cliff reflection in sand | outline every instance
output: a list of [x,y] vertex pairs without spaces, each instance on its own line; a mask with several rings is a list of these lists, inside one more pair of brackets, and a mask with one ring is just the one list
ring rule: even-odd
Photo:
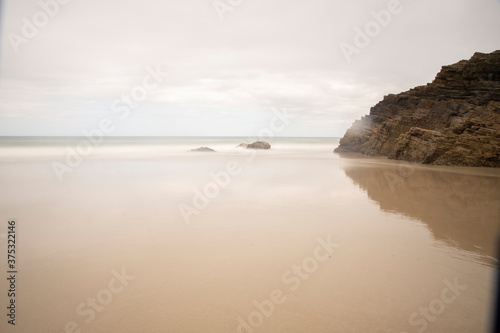
[[[425,223],[436,239],[466,251],[472,251],[478,254],[497,258],[497,239],[500,214],[500,178],[497,173],[482,169],[475,169],[467,170],[462,168],[446,167],[432,167],[408,164],[402,164],[396,161],[381,160],[380,163],[368,160],[344,159],[345,163],[341,163],[345,173],[354,183],[367,192],[368,197],[378,203],[382,211],[400,214],[417,219]],[[488,171],[481,174],[476,171]]]

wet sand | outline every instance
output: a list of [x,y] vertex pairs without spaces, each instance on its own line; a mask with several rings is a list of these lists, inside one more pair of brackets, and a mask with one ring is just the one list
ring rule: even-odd
[[[15,217],[18,222],[19,289],[17,326],[13,330],[2,315],[1,331],[32,332],[150,332],[398,332],[483,332],[487,330],[497,262],[496,243],[500,213],[500,170],[418,166],[408,166],[397,161],[333,155],[332,148],[311,150],[275,150],[259,152],[253,160],[241,152],[226,152],[214,154],[188,153],[136,158],[88,158],[62,182],[58,182],[46,159],[3,159],[0,164],[0,233],[6,233],[6,220]],[[212,181],[211,174],[227,170],[228,161],[234,161],[241,171],[230,177],[230,182],[209,200],[208,206],[191,215],[187,224],[180,211],[181,203],[192,207],[196,189],[202,191]],[[0,282],[0,300],[5,304],[6,279]],[[0,249],[3,259],[7,243],[2,239]]]

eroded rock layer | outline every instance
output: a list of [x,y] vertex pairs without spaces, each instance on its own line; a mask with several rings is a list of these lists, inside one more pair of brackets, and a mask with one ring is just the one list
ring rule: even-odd
[[455,64],[443,67],[432,83],[396,95],[392,94],[387,96],[370,110],[370,114],[356,121],[339,142],[339,146],[334,151],[338,153],[354,152],[370,155],[380,155],[395,159],[421,163],[443,165],[500,167],[500,50],[489,54],[477,53],[469,60],[463,60]]

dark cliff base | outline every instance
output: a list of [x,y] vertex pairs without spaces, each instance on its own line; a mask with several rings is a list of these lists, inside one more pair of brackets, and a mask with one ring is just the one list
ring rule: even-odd
[[500,167],[500,50],[489,54],[476,53],[470,60],[463,60],[455,64],[443,67],[432,83],[395,95],[388,95],[370,110],[370,114],[356,121],[340,141],[335,153],[354,152],[369,155],[380,155],[395,159],[427,164],[471,166]]

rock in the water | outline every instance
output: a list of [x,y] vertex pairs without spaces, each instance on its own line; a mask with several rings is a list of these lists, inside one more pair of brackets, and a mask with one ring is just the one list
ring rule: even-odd
[[249,149],[270,149],[271,147],[272,146],[268,143],[264,141],[256,141],[256,142],[249,144],[248,144],[246,148]]
[[190,151],[195,152],[214,152],[216,151],[208,147],[201,147],[199,148],[193,149]]
[[443,66],[433,82],[396,95],[388,95],[370,110],[370,114],[356,121],[340,141],[335,153],[354,152],[370,155],[380,155],[395,159],[427,164],[471,166],[500,167],[500,50],[489,54],[477,53],[469,60],[463,60],[453,65]]
[[248,146],[248,144],[246,143],[241,143],[237,146],[235,147],[240,148],[247,148]]

